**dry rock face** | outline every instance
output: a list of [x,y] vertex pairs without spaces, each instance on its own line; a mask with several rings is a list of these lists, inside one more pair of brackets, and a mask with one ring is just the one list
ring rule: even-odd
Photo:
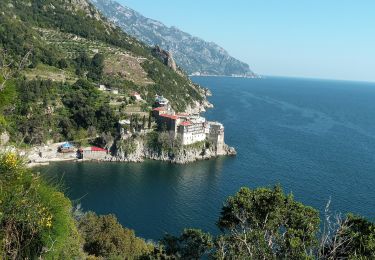
[[174,71],[177,71],[177,66],[172,54],[172,53],[169,52],[162,49],[158,46],[156,46],[152,51],[153,55],[162,61],[163,63]]

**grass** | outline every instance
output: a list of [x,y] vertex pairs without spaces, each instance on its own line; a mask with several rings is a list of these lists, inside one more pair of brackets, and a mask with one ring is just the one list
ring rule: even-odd
[[98,41],[89,40],[72,34],[60,32],[56,30],[49,29],[35,28],[41,34],[43,39],[49,44],[58,46],[67,53],[67,58],[75,58],[78,54],[84,50],[91,56],[95,55],[97,53],[102,53],[105,57],[105,64],[104,73],[109,76],[120,76],[120,77],[133,82],[138,85],[142,86],[146,86],[154,83],[147,75],[141,64],[147,59],[143,58],[137,57],[126,51],[120,48]]
[[77,81],[76,75],[74,73],[67,70],[62,70],[48,65],[42,64],[38,64],[36,68],[30,69],[25,70],[25,76],[30,80],[38,78],[45,79],[49,79],[53,81],[73,83]]
[[147,74],[144,70],[141,65],[142,59],[134,57],[130,55],[123,53],[119,53],[117,54],[111,54],[106,58],[105,63],[104,73],[107,75],[118,76],[125,78],[130,81],[133,81],[136,85],[145,86],[155,83],[149,79]]

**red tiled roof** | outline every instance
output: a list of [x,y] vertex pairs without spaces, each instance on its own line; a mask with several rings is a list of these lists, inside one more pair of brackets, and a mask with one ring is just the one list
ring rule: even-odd
[[160,111],[165,110],[165,107],[157,107],[152,110],[154,111]]
[[190,126],[191,124],[191,122],[189,121],[185,121],[183,122],[179,125],[186,126]]
[[91,151],[98,152],[109,152],[107,150],[102,148],[96,147],[91,147]]
[[169,118],[175,120],[179,118],[179,117],[175,115],[163,114],[158,115],[161,117]]

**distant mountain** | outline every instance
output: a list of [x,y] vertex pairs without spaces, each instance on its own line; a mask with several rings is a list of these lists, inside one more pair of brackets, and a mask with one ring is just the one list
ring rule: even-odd
[[167,50],[172,53],[178,65],[182,67],[188,74],[203,75],[247,76],[248,78],[257,76],[250,70],[249,65],[230,56],[226,50],[212,42],[207,42],[182,31],[175,27],[169,27],[158,21],[147,18],[135,11],[127,7],[121,5],[117,2],[112,0],[91,0],[94,5],[110,20],[123,29],[127,33],[137,38],[150,46],[157,45]]

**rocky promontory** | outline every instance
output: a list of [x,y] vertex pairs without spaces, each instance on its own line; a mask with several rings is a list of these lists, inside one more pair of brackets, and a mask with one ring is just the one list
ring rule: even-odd
[[163,161],[168,162],[180,164],[184,164],[193,162],[201,160],[206,160],[220,156],[234,156],[237,154],[236,149],[225,144],[223,151],[218,153],[213,147],[206,147],[204,143],[197,144],[192,146],[183,146],[176,149],[161,149],[161,150],[150,148],[148,144],[146,143],[144,138],[137,138],[130,141],[133,142],[134,147],[130,153],[128,149],[124,149],[120,147],[114,151],[113,155],[110,159],[111,161],[128,162],[141,162],[146,159]]

